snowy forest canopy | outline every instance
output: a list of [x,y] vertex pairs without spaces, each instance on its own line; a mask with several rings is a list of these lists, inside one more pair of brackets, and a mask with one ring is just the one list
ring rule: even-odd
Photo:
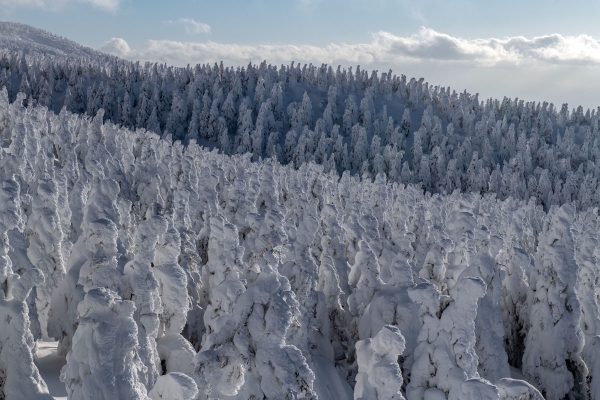
[[147,63],[143,65],[114,58],[61,57],[6,51],[0,58],[0,87],[6,86],[12,102],[18,92],[24,93],[31,104],[45,106],[57,113],[62,109],[94,117],[100,108],[104,110],[104,119],[133,130],[142,128],[187,144],[191,140],[229,155],[251,153],[253,160],[274,158],[284,165],[290,163],[297,167],[306,162],[313,162],[341,174],[346,170],[371,178],[384,172],[389,182],[420,184],[424,190],[434,193],[470,192],[495,193],[501,200],[510,197],[526,200],[534,196],[547,210],[550,206],[572,203],[579,209],[599,205],[600,189],[598,110],[568,109],[566,103],[559,109],[550,104],[508,99],[482,101],[475,95],[455,92],[448,87],[430,86],[426,82],[395,75],[391,71],[378,74],[360,69],[294,64],[278,67],[264,63],[235,69],[216,64],[182,68]]
[[34,362],[37,341],[55,339],[67,361],[60,374],[70,399],[199,399],[498,400],[600,398],[600,254],[596,156],[599,152],[598,113],[506,99],[486,101],[402,76],[318,67],[253,65],[235,70],[218,65],[177,68],[105,58],[61,57],[6,51],[0,59],[0,178],[0,320],[0,399],[51,399]]

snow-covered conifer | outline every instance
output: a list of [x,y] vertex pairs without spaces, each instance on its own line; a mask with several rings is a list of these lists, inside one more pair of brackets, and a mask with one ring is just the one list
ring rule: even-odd
[[41,285],[44,280],[44,275],[37,269],[33,268],[25,271],[20,275],[14,273],[12,263],[8,253],[9,249],[8,230],[16,228],[20,223],[19,185],[13,178],[2,181],[2,188],[0,192],[1,205],[0,214],[0,281],[3,288],[0,292],[0,315],[3,319],[4,326],[0,333],[0,374],[2,381],[0,388],[0,396],[9,399],[13,398],[51,399],[48,390],[35,365],[33,359],[34,339],[30,331],[29,310],[26,301],[33,287]]
[[[246,379],[245,375],[246,367],[242,356],[247,353],[247,349],[240,349],[235,337],[241,333],[235,333],[239,327],[234,310],[239,297],[244,292],[245,288],[240,276],[243,271],[244,265],[241,259],[244,249],[239,245],[238,232],[234,225],[230,224],[222,217],[212,217],[208,253],[208,262],[207,266],[210,271],[209,294],[209,303],[203,319],[207,330],[200,351],[196,357],[198,380],[203,383],[203,391],[211,396],[236,396],[245,383]],[[222,360],[231,359],[223,369]],[[252,383],[247,383],[251,391]]]
[[[462,276],[477,277],[481,278],[486,285],[486,293],[478,302],[478,311],[475,323],[476,343],[475,348],[478,358],[478,371],[481,376],[493,383],[502,378],[510,378],[510,371],[507,354],[502,343],[504,335],[502,315],[498,303],[502,294],[502,276],[493,259],[488,248],[483,247],[472,257],[468,257],[470,266],[461,273]],[[475,231],[475,235],[482,235],[485,242],[489,242],[489,232],[485,229]]]
[[36,288],[36,305],[43,336],[48,338],[47,327],[49,310],[52,293],[64,279],[65,275],[62,247],[63,241],[60,217],[57,211],[58,205],[58,194],[56,182],[48,174],[46,178],[41,178],[37,185],[37,193],[33,200],[33,210],[27,222],[27,227],[31,235],[29,239],[30,243],[28,248],[27,254],[33,265],[42,271],[45,277],[45,283]]
[[[557,400],[562,398],[573,390],[578,390],[585,380],[587,372],[580,354],[584,345],[584,337],[580,327],[581,307],[576,291],[578,268],[575,261],[573,237],[569,227],[574,218],[574,208],[570,205],[565,205],[559,208],[553,208],[545,219],[543,230],[540,234],[534,267],[531,271],[528,301],[530,312],[530,325],[527,335],[523,360],[523,371],[529,379],[537,384],[547,399]],[[562,342],[561,346],[547,345],[557,341]]]
[[354,390],[354,400],[380,399],[404,400],[401,390],[403,381],[402,375],[397,360],[403,354],[405,347],[405,341],[397,327],[388,325],[383,327],[374,338],[360,341],[356,343],[357,360],[359,372],[356,378],[356,384]]
[[157,349],[162,363],[163,359],[166,372],[181,372],[191,375],[193,371],[192,360],[195,352],[191,344],[185,340],[181,334],[186,323],[188,311],[190,307],[190,299],[188,295],[188,284],[185,272],[178,263],[178,258],[181,246],[181,242],[179,233],[170,220],[168,229],[159,237],[154,260],[153,272],[159,284],[159,294],[161,299],[162,311],[159,315],[160,324],[157,342]]
[[147,219],[140,222],[136,229],[134,240],[134,259],[125,266],[124,273],[129,280],[130,290],[129,296],[135,305],[135,321],[137,325],[138,352],[144,367],[140,374],[141,381],[149,391],[152,388],[160,372],[160,361],[155,340],[159,336],[160,322],[160,315],[163,313],[159,283],[154,274],[154,263],[157,243],[159,239],[167,231],[167,221],[157,213],[159,206],[155,205],[153,209],[149,209]]
[[419,284],[408,292],[412,300],[421,303],[420,318],[423,324],[419,335],[410,382],[407,388],[407,396],[408,400],[421,398],[460,399],[498,399],[498,390],[488,382],[480,378],[477,369],[478,362],[474,347],[476,338],[474,324],[477,312],[477,300],[482,297],[486,291],[484,282],[479,278],[462,278],[450,291],[450,297],[442,296],[436,286],[428,282]]
[[104,288],[94,288],[87,292],[83,300],[78,306],[79,326],[73,340],[72,348],[67,357],[67,363],[61,371],[61,380],[65,383],[70,399],[78,400],[97,399],[137,399],[148,400],[147,391],[143,383],[136,374],[143,366],[137,354],[137,328],[134,318],[135,307],[132,301],[122,301],[116,293]]
[[359,241],[359,250],[357,253],[349,275],[349,285],[353,288],[351,294],[348,298],[348,302],[350,311],[354,316],[359,316],[371,300],[377,287],[383,283],[380,277],[380,267],[377,259],[371,248],[364,240]]

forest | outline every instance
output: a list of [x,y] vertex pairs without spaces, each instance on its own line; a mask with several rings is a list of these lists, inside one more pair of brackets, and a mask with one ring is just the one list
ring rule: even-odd
[[0,319],[0,399],[52,399],[34,361],[39,342],[55,339],[66,364],[59,373],[70,399],[262,399],[449,400],[600,399],[599,217],[598,201],[599,112],[510,99],[480,101],[478,96],[384,72],[294,64],[277,67],[265,63],[234,69],[217,64],[183,68],[135,63],[100,55],[59,56],[6,49],[0,56],[0,177]]

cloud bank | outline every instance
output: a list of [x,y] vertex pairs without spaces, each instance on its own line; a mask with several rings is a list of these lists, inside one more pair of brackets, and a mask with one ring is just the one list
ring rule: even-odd
[[211,29],[210,25],[204,23],[198,22],[190,18],[180,18],[174,21],[168,20],[169,24],[178,24],[183,25],[187,33],[193,34],[204,33],[210,33]]
[[[373,33],[371,42],[358,44],[334,43],[324,46],[300,45],[247,45],[216,43],[211,41],[201,42],[184,42],[161,40],[149,40],[144,47],[130,49],[125,53],[119,51],[123,46],[115,48],[110,52],[123,57],[137,60],[167,62],[179,65],[223,61],[229,65],[239,65],[266,60],[272,63],[286,63],[293,61],[334,64],[355,64],[398,63],[432,61],[458,63],[471,63],[483,68],[501,65],[519,65],[533,62],[551,64],[600,65],[600,43],[589,35],[567,36],[555,34],[531,38],[519,37],[476,39],[464,39],[437,32],[423,27],[414,35],[402,37],[383,31]],[[189,31],[194,33],[210,31],[210,26],[188,19],[181,19],[175,22],[184,24]],[[112,48],[107,45],[105,52]]]
[[0,0],[0,6],[13,7],[21,7],[38,8],[46,10],[57,10],[69,3],[86,3],[91,5],[96,8],[106,11],[115,12],[118,8],[121,0]]
[[482,98],[518,97],[523,99],[597,107],[600,90],[600,43],[589,35],[569,36],[554,34],[532,38],[518,37],[477,39],[465,39],[437,32],[427,28],[421,28],[416,34],[402,37],[383,31],[373,34],[371,42],[358,44],[334,43],[324,46],[296,45],[246,45],[217,43],[212,41],[198,42],[183,42],[159,40],[151,40],[141,47],[132,47],[123,39],[113,38],[102,47],[103,51],[133,60],[160,62],[180,66],[223,61],[226,66],[242,66],[249,62],[258,63],[265,60],[274,65],[288,64],[292,61],[317,64],[326,63],[334,67],[360,65],[364,68],[386,71],[390,68],[396,73],[401,73],[411,77],[425,77],[428,82],[480,94]]
[[123,58],[127,58],[127,57],[131,52],[131,48],[125,40],[121,38],[112,38],[103,44],[100,48],[101,51],[111,54],[116,54]]

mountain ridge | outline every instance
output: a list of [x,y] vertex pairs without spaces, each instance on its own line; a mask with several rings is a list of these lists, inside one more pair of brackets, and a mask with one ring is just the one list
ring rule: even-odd
[[104,58],[111,59],[116,57],[96,50],[69,39],[29,25],[14,22],[0,21],[0,49],[11,51],[21,51],[26,54],[39,53],[46,55],[61,57],[80,57],[98,59]]

